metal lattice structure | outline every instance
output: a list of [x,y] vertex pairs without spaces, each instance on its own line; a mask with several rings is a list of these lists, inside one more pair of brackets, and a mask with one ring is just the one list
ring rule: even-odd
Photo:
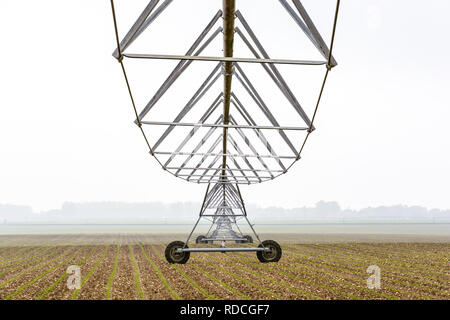
[[[314,121],[329,71],[337,64],[332,54],[339,4],[337,0],[330,46],[326,44],[300,0],[292,0],[292,5],[286,0],[277,0],[324,59],[318,60],[272,59],[241,11],[236,10],[235,0],[223,0],[222,5],[184,55],[137,53],[128,53],[127,49],[167,8],[173,1],[151,0],[124,37],[120,41],[113,0],[111,0],[117,45],[113,55],[120,62],[132,103],[136,118],[135,122],[142,133],[151,154],[166,172],[190,182],[209,184],[197,222],[185,243],[177,242],[166,250],[169,262],[184,263],[191,251],[223,251],[250,250],[257,251],[261,261],[278,261],[282,249],[272,241],[262,243],[249,221],[239,188],[239,184],[253,184],[271,180],[287,172],[300,156],[310,134],[315,130]],[[179,62],[147,103],[142,107],[136,105],[124,64],[124,58],[144,60],[151,59],[178,60]],[[159,102],[190,67],[194,61],[214,63],[210,71],[187,101],[182,103],[173,117],[160,120],[152,118],[152,113]],[[325,66],[323,81],[312,114],[306,112],[280,72],[278,65]],[[277,108],[267,104],[251,77],[245,70],[245,64],[259,64],[287,101],[295,114],[294,125],[284,125],[279,119]],[[219,240],[223,246],[219,248],[188,248],[187,244],[201,218],[210,219],[211,227],[207,234],[197,238],[197,243],[212,243]],[[225,241],[252,242],[252,238],[241,233],[237,224],[238,219],[246,219],[260,244],[258,248],[225,248]],[[206,56],[202,54],[221,34],[223,38],[223,56]],[[236,38],[253,54],[253,58],[239,58],[234,56]],[[162,128],[159,135],[152,135],[153,141],[146,133],[146,128]],[[213,92],[221,81],[223,84],[219,92]],[[303,135],[301,139],[293,139],[293,133]],[[236,86],[247,97],[238,96]],[[217,27],[221,18],[223,23]]]

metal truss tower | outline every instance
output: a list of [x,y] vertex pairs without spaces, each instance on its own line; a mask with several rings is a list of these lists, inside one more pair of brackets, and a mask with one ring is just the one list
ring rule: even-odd
[[[164,170],[179,178],[191,182],[207,184],[207,189],[197,222],[185,242],[175,240],[166,247],[166,258],[171,263],[185,263],[192,252],[256,251],[258,259],[262,262],[276,262],[281,258],[282,248],[273,240],[261,241],[248,219],[239,185],[259,183],[271,180],[287,172],[300,157],[309,135],[315,130],[314,122],[329,71],[338,64],[332,54],[340,1],[337,0],[330,46],[326,44],[300,0],[277,0],[316,49],[324,59],[318,60],[272,59],[241,11],[236,10],[236,0],[223,0],[220,8],[213,16],[185,54],[179,55],[140,53],[129,53],[127,49],[167,8],[174,0],[151,0],[124,37],[120,39],[113,0],[111,0],[116,40],[116,48],[113,54],[121,66],[136,118],[135,123],[141,132],[150,151]],[[175,67],[149,101],[141,108],[136,104],[124,64],[125,59],[158,59],[179,61]],[[175,117],[164,121],[152,120],[150,115],[155,106],[194,61],[216,62],[211,71],[186,103],[180,107]],[[312,115],[307,113],[301,105],[279,70],[278,65],[325,66],[325,73]],[[299,125],[291,126],[280,124],[276,108],[267,104],[251,78],[245,71],[245,64],[258,64],[262,67],[295,112]],[[206,98],[219,79],[223,81],[222,89],[200,112],[199,120],[185,121]],[[253,237],[242,233],[238,225],[238,220],[245,220],[250,227],[259,245],[251,246],[227,247],[225,242],[244,243],[253,243]],[[191,249],[188,244],[201,219],[207,219],[211,223],[208,233],[196,237],[195,242],[201,245]],[[223,39],[223,56],[206,56],[201,53],[221,34]],[[240,41],[253,54],[252,58],[234,57],[236,39]],[[145,127],[163,127],[162,133],[155,141],[151,141],[145,131]],[[251,112],[234,89],[236,85],[240,87],[257,110]],[[304,133],[304,139],[294,142],[289,132]],[[178,128],[188,129],[182,135]],[[214,247],[214,242],[220,243],[219,247]],[[281,154],[278,149],[288,150]],[[222,26],[217,25],[222,18]]]

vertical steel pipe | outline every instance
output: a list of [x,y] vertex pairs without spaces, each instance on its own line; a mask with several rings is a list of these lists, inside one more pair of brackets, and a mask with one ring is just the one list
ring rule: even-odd
[[[235,0],[223,0],[223,45],[224,57],[233,57],[234,30],[235,10]],[[229,115],[231,92],[233,62],[224,62],[224,109],[223,113],[224,119],[224,124],[228,125],[230,120]],[[222,176],[224,177],[226,174],[227,134],[228,127],[223,128],[223,149]]]

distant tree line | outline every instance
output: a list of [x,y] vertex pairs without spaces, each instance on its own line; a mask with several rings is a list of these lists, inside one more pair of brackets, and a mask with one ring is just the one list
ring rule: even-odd
[[[99,223],[120,222],[135,222],[146,221],[164,223],[175,223],[179,221],[191,221],[197,217],[200,207],[200,203],[184,202],[169,203],[153,202],[132,203],[116,202],[93,202],[81,203],[65,202],[60,209],[39,212],[35,212],[28,206],[0,204],[0,222],[5,223],[49,222],[62,223],[81,223],[95,222]],[[263,208],[253,204],[247,205],[247,211],[253,220],[268,221],[305,220],[378,220],[395,220],[450,221],[450,210],[429,209],[419,206],[408,206],[402,205],[370,207],[358,210],[342,209],[336,201],[320,201],[313,207],[302,207],[289,209],[278,207],[269,207]]]

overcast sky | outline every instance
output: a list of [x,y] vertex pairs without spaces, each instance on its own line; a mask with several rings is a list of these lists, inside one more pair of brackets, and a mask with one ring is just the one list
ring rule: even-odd
[[[312,134],[299,162],[285,175],[268,183],[241,187],[245,201],[263,206],[299,207],[313,204],[320,200],[336,200],[344,207],[357,208],[371,206],[401,204],[450,209],[450,135],[449,60],[450,2],[446,0],[417,1],[397,0],[342,0],[334,53],[339,64],[330,74],[316,121],[317,130]],[[57,208],[65,201],[83,202],[88,201],[201,201],[205,186],[185,182],[165,173],[150,156],[138,129],[133,123],[133,114],[119,64],[110,56],[115,44],[109,0],[45,1],[0,0],[0,203],[31,205],[36,210]],[[222,0],[208,0],[208,6],[196,5],[188,12],[174,8],[170,13],[171,30],[159,36],[160,44],[176,30],[188,38],[183,17],[211,17],[221,5]],[[335,1],[305,1],[304,3],[328,43]],[[265,5],[249,7],[250,0],[236,0],[237,6],[253,19],[261,14],[267,31],[285,22],[285,16],[274,14]],[[122,35],[145,5],[145,1],[116,0]],[[167,76],[147,73],[142,75],[151,87],[159,84],[154,78]],[[294,42],[302,34],[297,30],[296,34],[284,33],[284,39]],[[279,3],[275,0],[259,0],[261,4]],[[187,47],[181,44],[180,52],[167,52],[182,55]],[[192,34],[188,44],[197,36]]]

